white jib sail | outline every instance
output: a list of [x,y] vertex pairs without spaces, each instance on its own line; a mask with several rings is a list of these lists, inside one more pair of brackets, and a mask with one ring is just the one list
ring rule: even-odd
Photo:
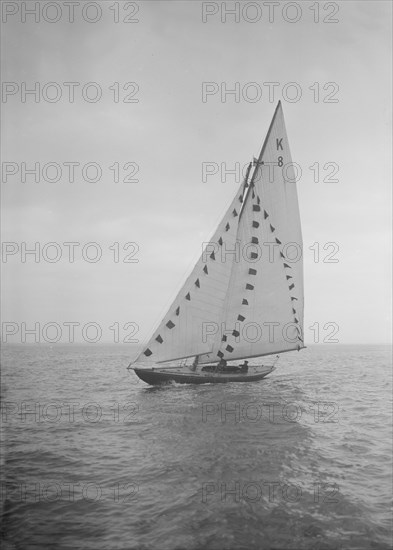
[[214,344],[216,331],[210,327],[217,327],[221,319],[230,279],[234,254],[230,252],[234,250],[238,227],[239,215],[243,198],[244,183],[243,183],[197,263],[176,297],[168,311],[142,352],[137,358],[135,362],[152,363],[174,360],[204,353],[211,351]]

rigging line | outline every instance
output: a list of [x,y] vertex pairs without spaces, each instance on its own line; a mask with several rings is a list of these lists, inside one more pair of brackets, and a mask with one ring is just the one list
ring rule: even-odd
[[[274,114],[272,119],[267,133],[264,141],[262,147],[259,157],[258,156],[257,167],[258,167],[261,162],[266,147],[276,118],[276,116],[281,105],[281,101],[278,101]],[[255,169],[251,181],[252,185],[254,182],[254,177],[256,172]]]
[[239,214],[239,222],[240,224],[240,219],[245,206],[246,200],[251,190],[254,186],[254,181],[260,165],[262,160],[262,158],[266,148],[278,111],[281,106],[281,101],[279,100],[277,105],[272,119],[267,133],[262,146],[260,153],[258,157],[257,162],[250,181],[247,192],[244,196],[243,199],[242,207]]
[[[250,185],[248,182],[249,178],[249,174],[251,170],[251,166],[252,164],[251,162],[247,170],[246,176],[242,185],[248,184],[243,194],[243,199],[239,213],[239,221],[238,225],[240,225],[240,221],[247,199],[252,187],[254,187],[254,185],[250,183]],[[251,181],[253,181],[255,170],[257,169],[257,165],[254,170],[253,177],[252,175]]]

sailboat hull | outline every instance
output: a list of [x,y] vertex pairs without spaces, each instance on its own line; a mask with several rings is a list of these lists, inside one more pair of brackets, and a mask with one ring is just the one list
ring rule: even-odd
[[201,371],[197,372],[193,372],[189,369],[177,368],[179,369],[134,368],[135,374],[143,381],[151,385],[158,385],[174,383],[185,384],[227,383],[232,382],[253,382],[261,380],[273,371],[274,367],[267,366],[251,367],[247,373],[241,372],[205,372]]

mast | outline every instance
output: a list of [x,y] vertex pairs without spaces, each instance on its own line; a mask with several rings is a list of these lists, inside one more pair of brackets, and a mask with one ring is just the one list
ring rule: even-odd
[[[258,170],[258,167],[260,163],[269,137],[271,132],[276,115],[278,111],[279,107],[281,107],[281,101],[279,100],[274,113],[267,133],[264,141],[258,158],[250,181],[248,185],[248,189],[246,194],[244,194],[244,200],[240,214],[240,219],[250,190],[254,185],[254,179],[256,174]],[[249,175],[252,164],[251,162],[248,167],[246,175],[245,180],[248,184]]]
[[[257,167],[256,166],[257,169],[259,165],[262,160],[263,155],[272,131],[272,129],[274,125],[277,114],[282,109],[281,105],[281,101],[279,100],[272,118],[269,128],[262,146],[260,154],[258,158]],[[256,171],[255,169],[253,175],[252,179],[252,183],[253,183]]]
[[241,244],[242,255],[239,262],[232,265],[231,277],[220,323],[223,328],[217,335],[212,352],[200,359],[200,363],[223,359],[231,360],[262,356],[303,348],[303,274],[302,241],[295,177],[280,101],[276,108],[253,173],[249,188],[243,203],[236,238]]

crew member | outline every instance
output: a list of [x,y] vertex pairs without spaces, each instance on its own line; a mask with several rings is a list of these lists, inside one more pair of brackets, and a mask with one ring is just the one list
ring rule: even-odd
[[224,370],[227,366],[227,361],[222,358],[221,359],[217,366],[217,370],[220,371]]
[[246,359],[243,364],[240,365],[241,372],[243,373],[247,373],[248,371],[248,362]]

